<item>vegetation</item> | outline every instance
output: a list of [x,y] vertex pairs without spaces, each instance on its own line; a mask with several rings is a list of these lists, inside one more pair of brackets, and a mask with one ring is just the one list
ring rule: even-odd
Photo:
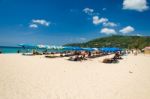
[[88,47],[116,47],[123,48],[134,49],[132,48],[137,49],[142,49],[146,46],[150,46],[150,37],[146,36],[148,37],[144,36],[126,36],[116,35],[112,35],[114,36],[102,37],[104,38],[99,38],[83,43],[79,43],[67,44],[63,46],[73,46]]

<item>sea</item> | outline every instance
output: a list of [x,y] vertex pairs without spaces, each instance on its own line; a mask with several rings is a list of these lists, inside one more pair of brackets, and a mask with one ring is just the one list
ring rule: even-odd
[[[31,51],[35,50],[39,52],[42,52],[46,50],[47,49],[43,49],[39,48],[41,49],[35,48],[37,49],[29,48],[25,48],[25,49],[21,47],[17,47],[7,46],[0,46],[0,52],[4,54],[11,53],[18,53],[19,50],[19,54],[20,53],[33,52]],[[50,52],[61,52],[64,50],[60,50],[59,50],[50,49],[46,51]]]

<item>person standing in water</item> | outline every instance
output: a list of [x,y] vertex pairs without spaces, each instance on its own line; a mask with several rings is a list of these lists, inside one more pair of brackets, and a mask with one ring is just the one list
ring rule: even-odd
[[20,50],[18,50],[17,52],[19,55],[20,51]]
[[0,53],[1,55],[2,51],[0,48]]

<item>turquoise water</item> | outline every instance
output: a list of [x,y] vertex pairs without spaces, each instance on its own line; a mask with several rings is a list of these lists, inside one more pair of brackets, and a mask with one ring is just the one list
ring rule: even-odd
[[[20,53],[29,52],[33,52],[31,51],[36,50],[31,48],[25,49],[24,49],[21,47],[4,47],[0,46],[0,52],[5,53],[3,54],[8,53],[17,53],[19,51]],[[48,50],[48,52],[60,52],[64,50],[59,51],[61,50]],[[35,49],[39,52],[42,52],[46,50],[44,49]]]
[[23,49],[19,47],[4,47],[0,46],[0,51],[3,53],[17,53],[18,49],[20,51],[23,51]]

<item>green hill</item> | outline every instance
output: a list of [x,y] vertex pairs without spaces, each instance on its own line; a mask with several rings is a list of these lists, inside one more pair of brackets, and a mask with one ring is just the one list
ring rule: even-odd
[[130,49],[135,48],[142,49],[146,46],[150,46],[150,37],[146,36],[148,37],[144,36],[126,36],[115,35],[111,36],[105,37],[95,39],[84,43],[79,43],[67,44],[63,46],[73,46],[88,47],[113,47],[128,48]]

